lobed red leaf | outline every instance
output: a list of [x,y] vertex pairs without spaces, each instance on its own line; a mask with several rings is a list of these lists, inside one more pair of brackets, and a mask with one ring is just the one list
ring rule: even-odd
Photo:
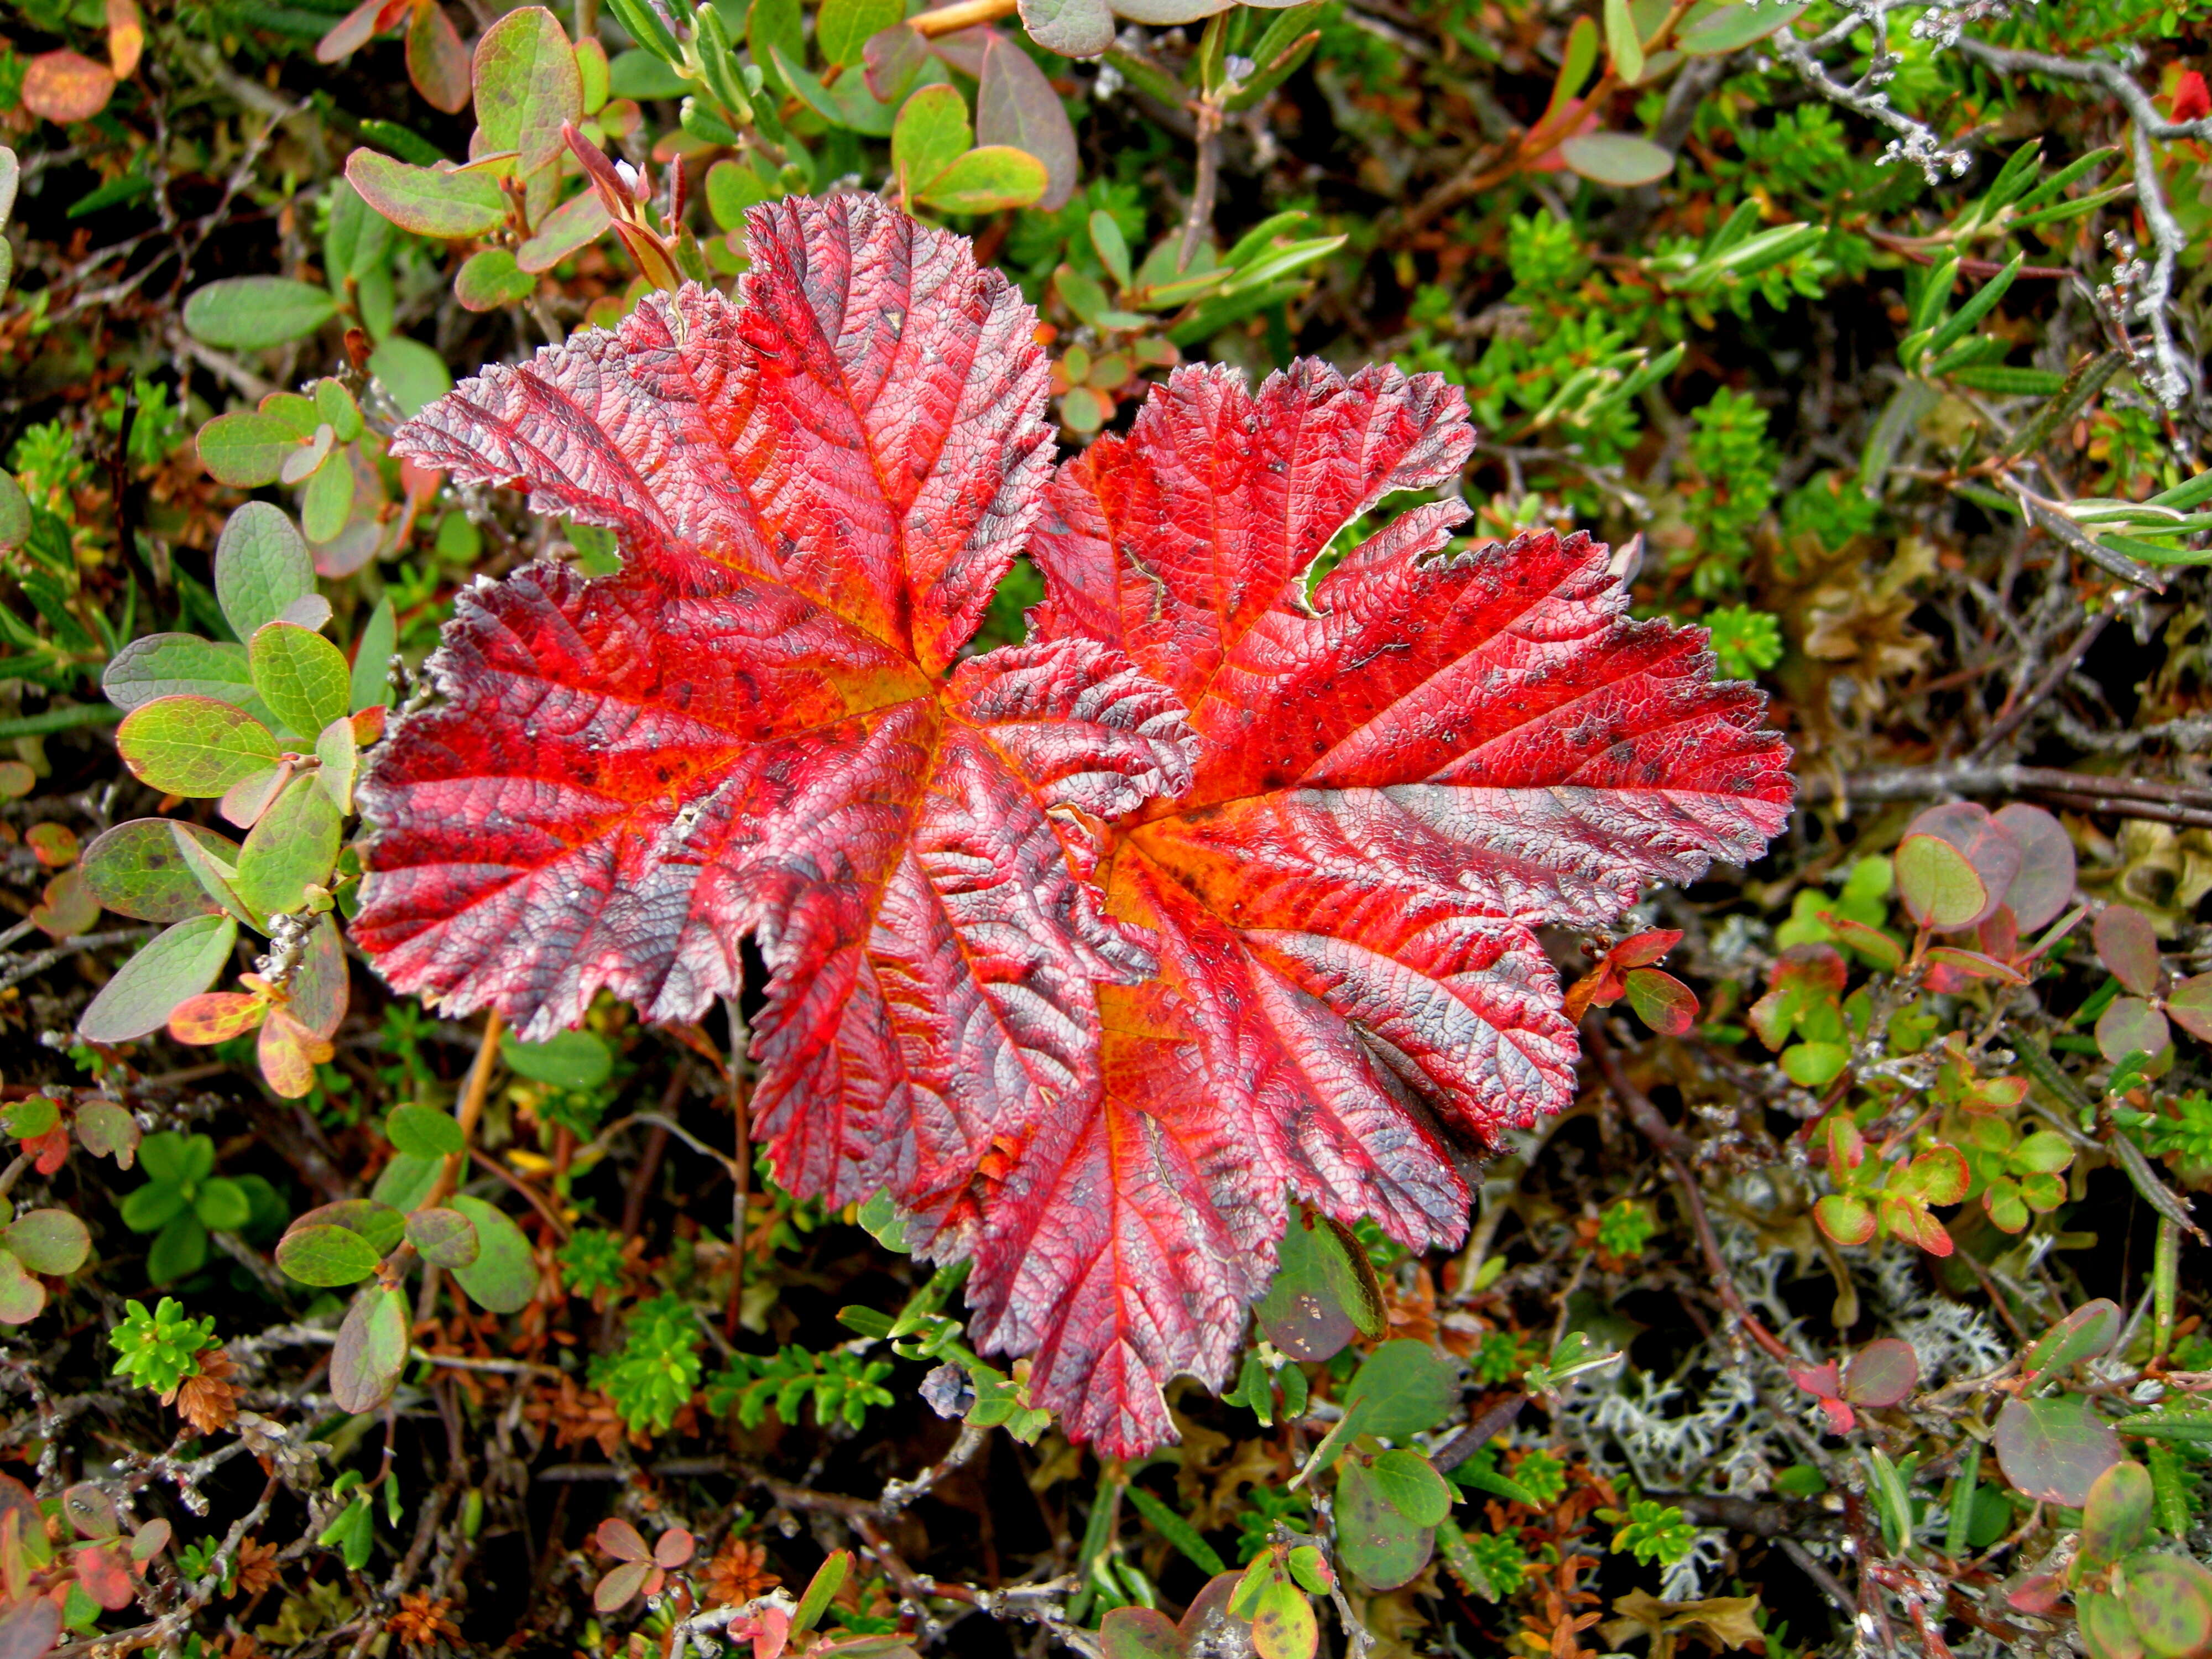
[[[740,302],[690,287],[520,366],[488,370],[399,431],[393,453],[617,530],[628,562],[596,582],[547,562],[465,595],[430,671],[443,705],[400,719],[362,786],[369,876],[355,935],[393,982],[458,1012],[491,1004],[536,1037],[574,1023],[602,988],[675,1021],[739,988],[739,943],[750,933],[772,973],[755,1028],[757,1124],[787,1187],[840,1205],[888,1188],[933,1257],[969,1256],[977,1341],[1033,1360],[1031,1395],[1109,1455],[1132,1455],[1173,1436],[1161,1386],[1180,1371],[1219,1384],[1269,1273],[1291,1195],[1425,1249],[1464,1233],[1468,1156],[1571,1098],[1577,1046],[1537,927],[1609,925],[1647,885],[1756,854],[1789,812],[1787,753],[1750,687],[1715,685],[1700,633],[1632,620],[1602,546],[1547,535],[1444,554],[1463,505],[1417,507],[1310,584],[1309,570],[1346,522],[1394,491],[1449,486],[1473,443],[1459,394],[1436,377],[1299,365],[1254,391],[1224,368],[1182,370],[1138,417],[1047,478],[1046,366],[1019,295],[952,238],[865,197],[757,209]],[[1024,538],[1048,584],[1029,644],[959,657]]]

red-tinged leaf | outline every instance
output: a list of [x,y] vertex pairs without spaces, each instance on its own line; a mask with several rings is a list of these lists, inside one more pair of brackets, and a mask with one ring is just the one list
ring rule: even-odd
[[471,54],[442,5],[435,0],[416,0],[405,33],[405,59],[410,78],[419,93],[433,106],[447,113],[456,113],[471,101]]
[[976,99],[975,143],[981,146],[1008,145],[1033,156],[1044,166],[1048,179],[1044,193],[1033,205],[1044,211],[1056,211],[1070,199],[1078,181],[1080,164],[1076,137],[1060,97],[1035,61],[1020,47],[994,32],[986,39]]
[[0,1609],[0,1659],[35,1659],[52,1648],[61,1637],[63,1613],[59,1604],[42,1596]]
[[1839,1369],[1834,1362],[1825,1362],[1818,1365],[1796,1367],[1790,1370],[1790,1378],[1798,1387],[1824,1401],[1838,1401],[1843,1398]]
[[1630,936],[1613,946],[1607,953],[1608,960],[1621,969],[1656,966],[1680,943],[1683,936],[1680,930],[1653,930]]
[[[1757,730],[1757,693],[1712,687],[1700,635],[1631,621],[1601,546],[1547,536],[1435,560],[1463,507],[1418,507],[1355,551],[1306,599],[1304,569],[1346,520],[1387,493],[1453,478],[1471,442],[1457,395],[1435,379],[1302,364],[1254,392],[1218,368],[1181,370],[1123,438],[1104,438],[1060,471],[1033,553],[1048,580],[1042,634],[1107,639],[1186,699],[1203,744],[1194,788],[1125,836],[1110,872],[1113,914],[1157,929],[1163,970],[1155,987],[1107,994],[1109,1115],[1097,1140],[1072,1146],[1058,1187],[1026,1190],[1016,1206],[1045,1209],[1044,1231],[1009,1243],[1023,1292],[994,1294],[990,1238],[978,1255],[979,1335],[1009,1346],[1038,1340],[1032,1392],[1112,1454],[1166,1432],[1155,1386],[1179,1369],[1218,1381],[1236,1338],[1220,1310],[1267,1276],[1283,1185],[1341,1220],[1369,1216],[1415,1249],[1461,1237],[1467,1201],[1443,1135],[1483,1142],[1570,1099],[1576,1045],[1532,924],[1603,925],[1650,878],[1692,878],[1716,856],[1750,857],[1786,817],[1790,791],[1779,738]],[[1096,1191],[1113,1178],[1115,1203],[1062,1216],[1047,1194]],[[1196,1247],[1166,1262],[1158,1243],[1171,1213]]]
[[636,1596],[656,1571],[648,1561],[624,1561],[604,1577],[594,1589],[593,1601],[596,1609],[603,1613],[615,1612]]
[[1902,1403],[1917,1385],[1920,1373],[1917,1354],[1909,1344],[1894,1338],[1876,1338],[1858,1351],[1849,1362],[1844,1378],[1844,1395],[1853,1404],[1884,1409]]
[[77,1581],[88,1595],[106,1610],[115,1611],[130,1606],[137,1594],[125,1549],[116,1543],[102,1543],[79,1547],[74,1558]]
[[1670,1036],[1685,1035],[1694,1026],[1699,1006],[1695,994],[1686,986],[1662,970],[1640,967],[1629,972],[1624,982],[1627,999],[1639,1018],[1655,1032]]
[[316,60],[326,64],[338,63],[364,45],[376,34],[393,27],[416,0],[364,0],[362,3],[344,16],[321,38],[315,49]]
[[656,1565],[665,1570],[678,1569],[691,1560],[696,1549],[696,1539],[689,1530],[680,1527],[673,1527],[660,1534],[654,1543],[651,1557]]
[[264,1078],[274,1092],[284,1098],[302,1098],[313,1090],[315,1066],[331,1060],[335,1048],[330,1042],[318,1036],[283,1008],[270,1008],[260,1030],[256,1054]]
[[168,1022],[169,1034],[179,1042],[196,1045],[207,1045],[225,1042],[259,1025],[268,1006],[262,999],[244,993],[210,992],[186,999],[172,1012]]
[[1907,826],[1906,835],[1928,834],[1948,842],[1972,867],[1984,893],[1984,908],[1966,925],[1979,924],[2004,902],[2023,865],[2025,850],[2006,825],[1980,806],[1971,803],[1951,803],[1926,809]]
[[2039,1501],[2079,1508],[2085,1503],[2096,1480],[2124,1457],[2118,1436],[2085,1395],[2063,1395],[2042,1400],[2015,1397],[2006,1401],[1996,1419],[1992,1441],[2002,1474],[2015,1488]]
[[144,42],[143,18],[136,0],[106,0],[105,9],[111,70],[118,81],[128,79],[133,75],[142,56]]
[[652,1553],[641,1536],[631,1524],[617,1517],[608,1517],[601,1522],[595,1534],[595,1540],[608,1555],[619,1562],[644,1563],[652,1559]]
[[106,107],[118,83],[110,69],[70,50],[59,50],[36,55],[26,65],[21,87],[21,106],[32,113],[62,125],[90,119]]
[[740,304],[689,287],[519,368],[489,370],[400,430],[394,453],[617,531],[626,564],[597,582],[547,564],[465,594],[431,672],[444,706],[398,720],[362,787],[368,880],[354,934],[391,980],[456,1015],[492,1003],[535,1038],[575,1022],[602,987],[674,1021],[737,989],[739,943],[752,933],[773,975],[756,1031],[757,1127],[787,1188],[840,1205],[889,1188],[929,1255],[969,1258],[978,1343],[1032,1360],[1030,1396],[1107,1455],[1128,1455],[1173,1436],[1160,1385],[1179,1371],[1219,1382],[1272,1270],[1290,1195],[1422,1249],[1462,1237],[1468,1204],[1459,1153],[1570,1099],[1577,1049],[1536,926],[1609,924],[1647,884],[1753,854],[1788,814],[1786,753],[1747,688],[1714,688],[1701,635],[1631,620],[1604,548],[1548,536],[1434,560],[1463,507],[1421,507],[1353,553],[1306,601],[1305,568],[1347,520],[1393,490],[1449,483],[1472,445],[1459,395],[1435,380],[1302,365],[1253,395],[1224,370],[1197,370],[1059,475],[1036,541],[1050,595],[1035,642],[954,664],[1044,495],[1046,370],[1027,308],[963,246],[865,197],[755,209]]
[[2100,958],[2127,990],[2140,997],[2149,997],[2157,992],[2161,978],[2159,941],[2151,921],[2142,912],[2124,904],[2112,904],[2098,915],[2093,927],[2093,940]]

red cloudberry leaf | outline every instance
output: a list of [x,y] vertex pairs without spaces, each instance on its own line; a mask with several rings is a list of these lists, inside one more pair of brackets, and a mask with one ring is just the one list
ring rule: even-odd
[[[597,582],[547,563],[464,595],[432,672],[443,705],[399,720],[363,787],[370,878],[356,935],[395,983],[461,1012],[490,1002],[538,1036],[574,1022],[602,987],[676,1020],[738,988],[739,941],[751,933],[773,973],[755,1031],[760,1129],[787,1186],[836,1204],[889,1188],[933,1256],[970,1255],[978,1340],[1034,1361],[1031,1395],[1115,1455],[1171,1436],[1160,1385],[1180,1370],[1218,1383],[1271,1268],[1290,1194],[1423,1249],[1464,1232],[1462,1152],[1569,1098],[1577,1048],[1536,926],[1609,924],[1647,884],[1753,854],[1787,815],[1786,754],[1749,687],[1714,687],[1699,634],[1630,620],[1602,547],[1548,536],[1442,556],[1462,506],[1419,507],[1354,550],[1308,594],[1306,570],[1346,523],[1394,491],[1448,485],[1472,445],[1459,395],[1435,378],[1300,366],[1254,393],[1224,370],[1193,369],[1048,483],[1041,409],[1048,385],[1027,308],[963,244],[865,198],[757,210],[742,307],[695,289],[648,301],[625,324],[469,382],[399,433],[396,452],[617,530],[628,563]],[[957,659],[1031,525],[1048,592],[1031,644]]]

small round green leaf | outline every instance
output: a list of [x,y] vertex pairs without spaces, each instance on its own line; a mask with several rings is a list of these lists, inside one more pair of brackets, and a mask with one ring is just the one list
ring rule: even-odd
[[0,1324],[18,1325],[27,1323],[43,1310],[46,1298],[45,1289],[19,1260],[9,1251],[0,1250]]
[[[1408,1520],[1391,1502],[1385,1487],[1370,1468],[1356,1457],[1345,1460],[1339,1477],[1336,1498],[1337,1543],[1341,1564],[1371,1589],[1380,1591],[1395,1589],[1409,1582],[1428,1564],[1433,1544],[1433,1528]],[[1304,1593],[1292,1591],[1303,1601]]]
[[234,1231],[246,1224],[252,1215],[252,1203],[245,1189],[237,1182],[216,1176],[203,1182],[193,1202],[194,1213],[201,1224],[211,1231]]
[[358,1283],[375,1272],[382,1256],[362,1235],[342,1226],[325,1224],[295,1225],[278,1243],[276,1252],[277,1264],[289,1277],[303,1284],[319,1286],[340,1286]]
[[2094,1031],[2097,1047],[2105,1058],[2116,1065],[2134,1052],[2154,1058],[2166,1051],[2171,1042],[2171,1030],[2166,1016],[2142,997],[2126,996],[2116,999],[2100,1016]]
[[320,1206],[297,1218],[293,1224],[293,1231],[313,1225],[332,1225],[356,1233],[366,1240],[380,1258],[396,1248],[404,1234],[404,1215],[391,1205],[374,1200],[350,1199]]
[[487,312],[518,303],[530,295],[537,287],[537,276],[520,268],[514,251],[487,247],[469,257],[454,279],[454,295],[463,307],[471,312]]
[[464,1152],[466,1142],[459,1123],[450,1114],[419,1105],[407,1104],[393,1109],[385,1123],[386,1136],[401,1152],[421,1158],[443,1158]]
[[451,240],[482,235],[497,227],[507,217],[507,202],[495,180],[487,174],[441,170],[412,165],[367,149],[356,149],[346,161],[345,176],[368,204],[398,228],[425,237]]
[[1454,1500],[1453,1489],[1428,1459],[1410,1449],[1393,1449],[1376,1455],[1366,1470],[1382,1500],[1415,1526],[1433,1527],[1448,1516]]
[[1672,173],[1675,159],[1672,153],[1646,139],[1618,133],[1598,132],[1570,138],[1559,146],[1559,155],[1571,171],[1593,182],[1613,187],[1632,187],[1656,182]]
[[1356,1242],[1324,1218],[1295,1206],[1278,1250],[1277,1274],[1255,1310],[1262,1328],[1279,1349],[1303,1361],[1333,1358],[1358,1334],[1379,1334],[1386,1325],[1380,1287]]
[[2141,1463],[2129,1460],[2115,1463],[2103,1473],[2092,1486],[2085,1508],[2080,1542],[2080,1559],[2091,1570],[2116,1561],[2140,1547],[2154,1522],[2155,1494],[2150,1472]]
[[567,1089],[586,1090],[601,1086],[611,1074],[613,1056],[605,1039],[592,1031],[580,1030],[559,1033],[538,1042],[520,1042],[510,1032],[502,1037],[501,1055],[512,1070],[526,1079]]
[[288,278],[262,276],[225,278],[200,288],[187,298],[182,312],[185,330],[206,343],[229,349],[249,349],[276,346],[310,334],[337,313],[337,303],[327,289]]
[[466,1194],[457,1194],[451,1206],[473,1224],[478,1245],[477,1259],[470,1266],[454,1269],[454,1278],[466,1293],[481,1306],[494,1313],[514,1313],[529,1304],[538,1291],[538,1271],[528,1242],[512,1219],[489,1203]]
[[241,900],[263,916],[298,910],[304,902],[307,884],[327,884],[339,851],[343,828],[338,810],[312,774],[295,778],[248,834],[240,855],[235,888]]
[[405,1364],[410,1346],[405,1308],[397,1292],[380,1285],[366,1288],[357,1295],[340,1329],[332,1353],[329,1376],[332,1398],[340,1409],[356,1413],[374,1410],[388,1398]]
[[0,1243],[33,1272],[57,1276],[75,1273],[88,1257],[90,1244],[88,1229],[76,1215],[58,1208],[44,1208],[27,1212],[0,1232]]
[[2107,1352],[2120,1333],[2124,1320],[2118,1305],[2109,1298],[2098,1298],[2082,1305],[2056,1323],[2027,1351],[2021,1362],[2024,1376],[2036,1377],[2071,1369],[2074,1365]]
[[1035,156],[1008,145],[994,144],[969,149],[929,180],[915,197],[921,204],[945,212],[979,214],[1029,206],[1042,198],[1050,181],[1045,164]]
[[165,793],[195,798],[217,798],[236,783],[275,763],[280,753],[274,736],[261,722],[228,702],[204,696],[185,696],[160,698],[132,710],[118,728],[116,744],[125,763],[142,782]]
[[478,1259],[481,1246],[473,1223],[454,1209],[439,1207],[417,1210],[407,1218],[407,1235],[426,1261],[451,1270],[471,1267]]
[[206,640],[187,633],[159,633],[129,642],[111,659],[102,676],[102,689],[111,702],[128,711],[164,696],[194,696],[210,697],[258,714],[246,651],[241,645]]
[[184,860],[175,838],[179,829],[227,864],[237,858],[237,846],[216,832],[178,820],[147,817],[114,825],[90,842],[79,862],[88,890],[104,909],[138,920],[169,923],[213,912],[216,908]]
[[1457,1409],[1461,1374],[1460,1364],[1426,1342],[1403,1338],[1382,1344],[1369,1355],[1344,1392],[1343,1400],[1346,1412],[1358,1411],[1358,1430],[1385,1438],[1399,1438],[1437,1426]]
[[223,617],[240,639],[249,639],[314,590],[314,560],[307,556],[307,544],[284,510],[264,502],[247,502],[227,521],[215,547],[215,600],[223,607]]
[[351,670],[337,647],[318,633],[287,622],[271,621],[252,635],[249,659],[256,689],[272,712],[297,736],[309,740],[349,712]]
[[1906,836],[1894,858],[1894,872],[1899,898],[1917,925],[1940,931],[1966,926],[1983,912],[1988,902],[1987,890],[1978,872],[1964,854],[1942,836],[1923,833]]
[[2096,1414],[2089,1399],[2077,1395],[2044,1399],[2010,1398],[1999,1413],[1992,1440],[1999,1463],[2008,1482],[2032,1498],[2077,1509],[2083,1506],[2096,1480],[2123,1456],[2118,1438],[2112,1425]]

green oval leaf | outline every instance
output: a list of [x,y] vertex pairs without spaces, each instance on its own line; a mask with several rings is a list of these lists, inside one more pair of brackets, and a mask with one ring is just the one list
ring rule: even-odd
[[919,203],[942,211],[975,214],[1033,205],[1042,197],[1049,181],[1044,162],[1026,152],[1005,145],[987,145],[970,149],[935,176],[916,197]]
[[1325,1360],[1338,1353],[1357,1334],[1379,1334],[1387,1326],[1380,1287],[1356,1242],[1334,1224],[1302,1206],[1293,1206],[1283,1238],[1279,1242],[1277,1273],[1254,1312],[1269,1339],[1285,1353],[1302,1360]]
[[2118,1438],[2112,1425],[2096,1415],[2089,1399],[2077,1395],[2044,1399],[2010,1398],[1999,1413],[1992,1440],[2002,1473],[2015,1488],[2034,1499],[2078,1509],[2085,1503],[2096,1480],[2123,1456]]
[[1677,33],[1676,43],[1683,52],[1691,56],[1717,56],[1737,51],[1780,31],[1809,9],[1808,6],[1773,3],[1747,4],[1737,0],[1705,12],[1702,16],[1693,10],[1687,27]]
[[422,1158],[403,1153],[395,1156],[380,1172],[372,1191],[375,1201],[399,1212],[410,1212],[421,1204],[434,1188],[444,1164],[441,1158]]
[[374,1273],[382,1257],[362,1235],[341,1226],[319,1224],[294,1226],[278,1243],[276,1252],[276,1263],[291,1279],[309,1285],[332,1287],[356,1284]]
[[404,1231],[404,1216],[392,1206],[374,1200],[349,1199],[321,1206],[296,1218],[292,1226],[295,1230],[311,1225],[332,1225],[359,1234],[381,1258],[398,1244]]
[[252,635],[249,660],[256,690],[280,720],[302,738],[310,738],[350,712],[351,674],[342,652],[319,633],[288,622],[271,621]]
[[71,1212],[57,1208],[44,1208],[28,1212],[0,1231],[0,1243],[33,1272],[59,1277],[76,1272],[89,1256],[90,1235],[84,1223]]
[[28,1322],[43,1310],[46,1299],[45,1289],[14,1255],[0,1250],[0,1324],[18,1325]]
[[505,249],[486,248],[469,257],[454,279],[454,296],[465,310],[480,313],[501,308],[527,298],[538,285],[535,276],[520,268],[516,252]]
[[1345,1460],[1339,1476],[1336,1498],[1337,1543],[1341,1564],[1372,1589],[1384,1591],[1399,1588],[1418,1575],[1428,1563],[1433,1545],[1433,1528],[1409,1520],[1394,1506],[1373,1469],[1356,1457]]
[[1439,1425],[1458,1408],[1461,1368],[1456,1361],[1425,1342],[1408,1338],[1382,1343],[1369,1355],[1343,1394],[1346,1412],[1358,1411],[1358,1431],[1386,1438],[1401,1438]]
[[466,1293],[481,1306],[494,1313],[514,1313],[529,1304],[537,1293],[538,1273],[530,1245],[518,1226],[505,1213],[484,1200],[459,1194],[452,1200],[452,1206],[474,1225],[479,1255],[471,1266],[454,1269],[454,1278]]
[[118,749],[138,780],[162,793],[192,798],[213,798],[276,762],[279,750],[273,735],[261,722],[228,702],[201,696],[166,696],[142,705],[125,716],[117,732]]
[[516,150],[516,173],[526,178],[565,153],[562,124],[583,119],[583,87],[574,51],[557,18],[543,6],[527,6],[508,12],[487,29],[476,47],[471,72],[479,144],[471,154]]
[[1376,1455],[1366,1471],[1382,1499],[1407,1520],[1419,1527],[1434,1527],[1448,1516],[1455,1498],[1452,1488],[1427,1458],[1411,1449],[1393,1449]]
[[312,774],[295,778],[248,834],[240,851],[234,887],[244,902],[262,916],[296,910],[305,902],[307,884],[326,884],[339,852],[343,826],[337,809]]
[[457,1121],[449,1114],[423,1106],[409,1104],[393,1109],[385,1124],[386,1136],[400,1152],[420,1158],[443,1158],[465,1152],[466,1140]]
[[210,697],[245,709],[258,718],[261,713],[245,647],[210,641],[186,633],[162,633],[143,636],[127,644],[112,658],[102,676],[102,689],[111,702],[127,712],[161,697],[184,696]]
[[333,1347],[329,1376],[332,1399],[341,1410],[358,1413],[374,1410],[388,1398],[406,1362],[409,1345],[405,1308],[398,1292],[378,1285],[362,1290],[353,1302]]
[[2106,1353],[2118,1338],[2124,1320],[2118,1305],[2109,1298],[2098,1298],[2082,1305],[2056,1323],[2030,1347],[2021,1361],[2023,1374],[2031,1378],[2067,1370],[2083,1361]]
[[249,501],[230,515],[219,538],[214,562],[214,583],[218,603],[239,640],[249,641],[261,627],[281,617],[293,604],[316,592],[314,568],[304,539],[289,515],[268,502]]
[[1948,841],[1932,834],[1922,833],[1906,836],[1894,857],[1894,873],[1899,898],[1917,924],[1939,932],[1962,926],[1978,917],[1987,905],[1987,890],[1973,864]]
[[1646,139],[1618,133],[1599,132],[1569,138],[1559,146],[1559,154],[1570,169],[1592,182],[1615,187],[1632,187],[1656,182],[1672,173],[1674,164],[1674,154]]
[[227,862],[236,857],[237,846],[216,832],[176,820],[148,817],[115,825],[94,839],[86,848],[79,863],[88,890],[104,909],[138,920],[171,924],[216,908],[182,857],[175,838],[179,830]]
[[250,349],[276,346],[310,334],[337,313],[337,302],[327,289],[289,278],[259,276],[225,278],[200,288],[186,299],[182,313],[185,330],[206,343],[229,349]]
[[237,923],[227,915],[199,915],[178,923],[158,936],[121,966],[78,1019],[78,1035],[93,1042],[115,1043],[143,1036],[161,1028],[179,1003],[210,988],[223,969],[236,939]]
[[252,1217],[252,1202],[241,1184],[224,1177],[211,1177],[202,1183],[193,1200],[193,1214],[210,1231],[234,1231],[245,1226]]
[[496,182],[486,174],[441,170],[415,166],[367,149],[356,149],[347,160],[345,177],[368,204],[392,223],[416,234],[450,240],[483,235],[507,218],[507,201]]
[[538,1042],[521,1042],[510,1032],[502,1035],[501,1055],[510,1068],[526,1079],[570,1090],[588,1090],[605,1085],[612,1073],[613,1055],[605,1040],[592,1030],[580,1030],[559,1033]]
[[2092,1486],[2085,1507],[2079,1554],[2085,1567],[2091,1570],[2115,1562],[2140,1547],[2153,1524],[2155,1495],[2152,1478],[2144,1465],[2130,1460],[2114,1463]]
[[452,377],[441,356],[424,343],[404,336],[392,335],[381,341],[371,354],[369,369],[391,395],[403,415],[410,417],[420,413],[422,408],[453,388]]
[[480,1255],[480,1244],[476,1228],[468,1218],[455,1209],[440,1207],[417,1210],[407,1218],[407,1236],[427,1261],[450,1270],[472,1267]]
[[970,147],[971,133],[966,107],[958,90],[948,85],[933,85],[916,90],[901,108],[891,137],[891,157],[894,176],[909,193],[915,193],[945,170]]
[[201,428],[195,444],[203,464],[217,482],[240,488],[255,488],[276,482],[286,458],[298,447],[298,438],[278,419],[253,410],[222,415]]
[[905,9],[900,0],[823,0],[817,13],[816,39],[829,63],[846,68],[861,63],[866,42],[873,34],[902,21]]

